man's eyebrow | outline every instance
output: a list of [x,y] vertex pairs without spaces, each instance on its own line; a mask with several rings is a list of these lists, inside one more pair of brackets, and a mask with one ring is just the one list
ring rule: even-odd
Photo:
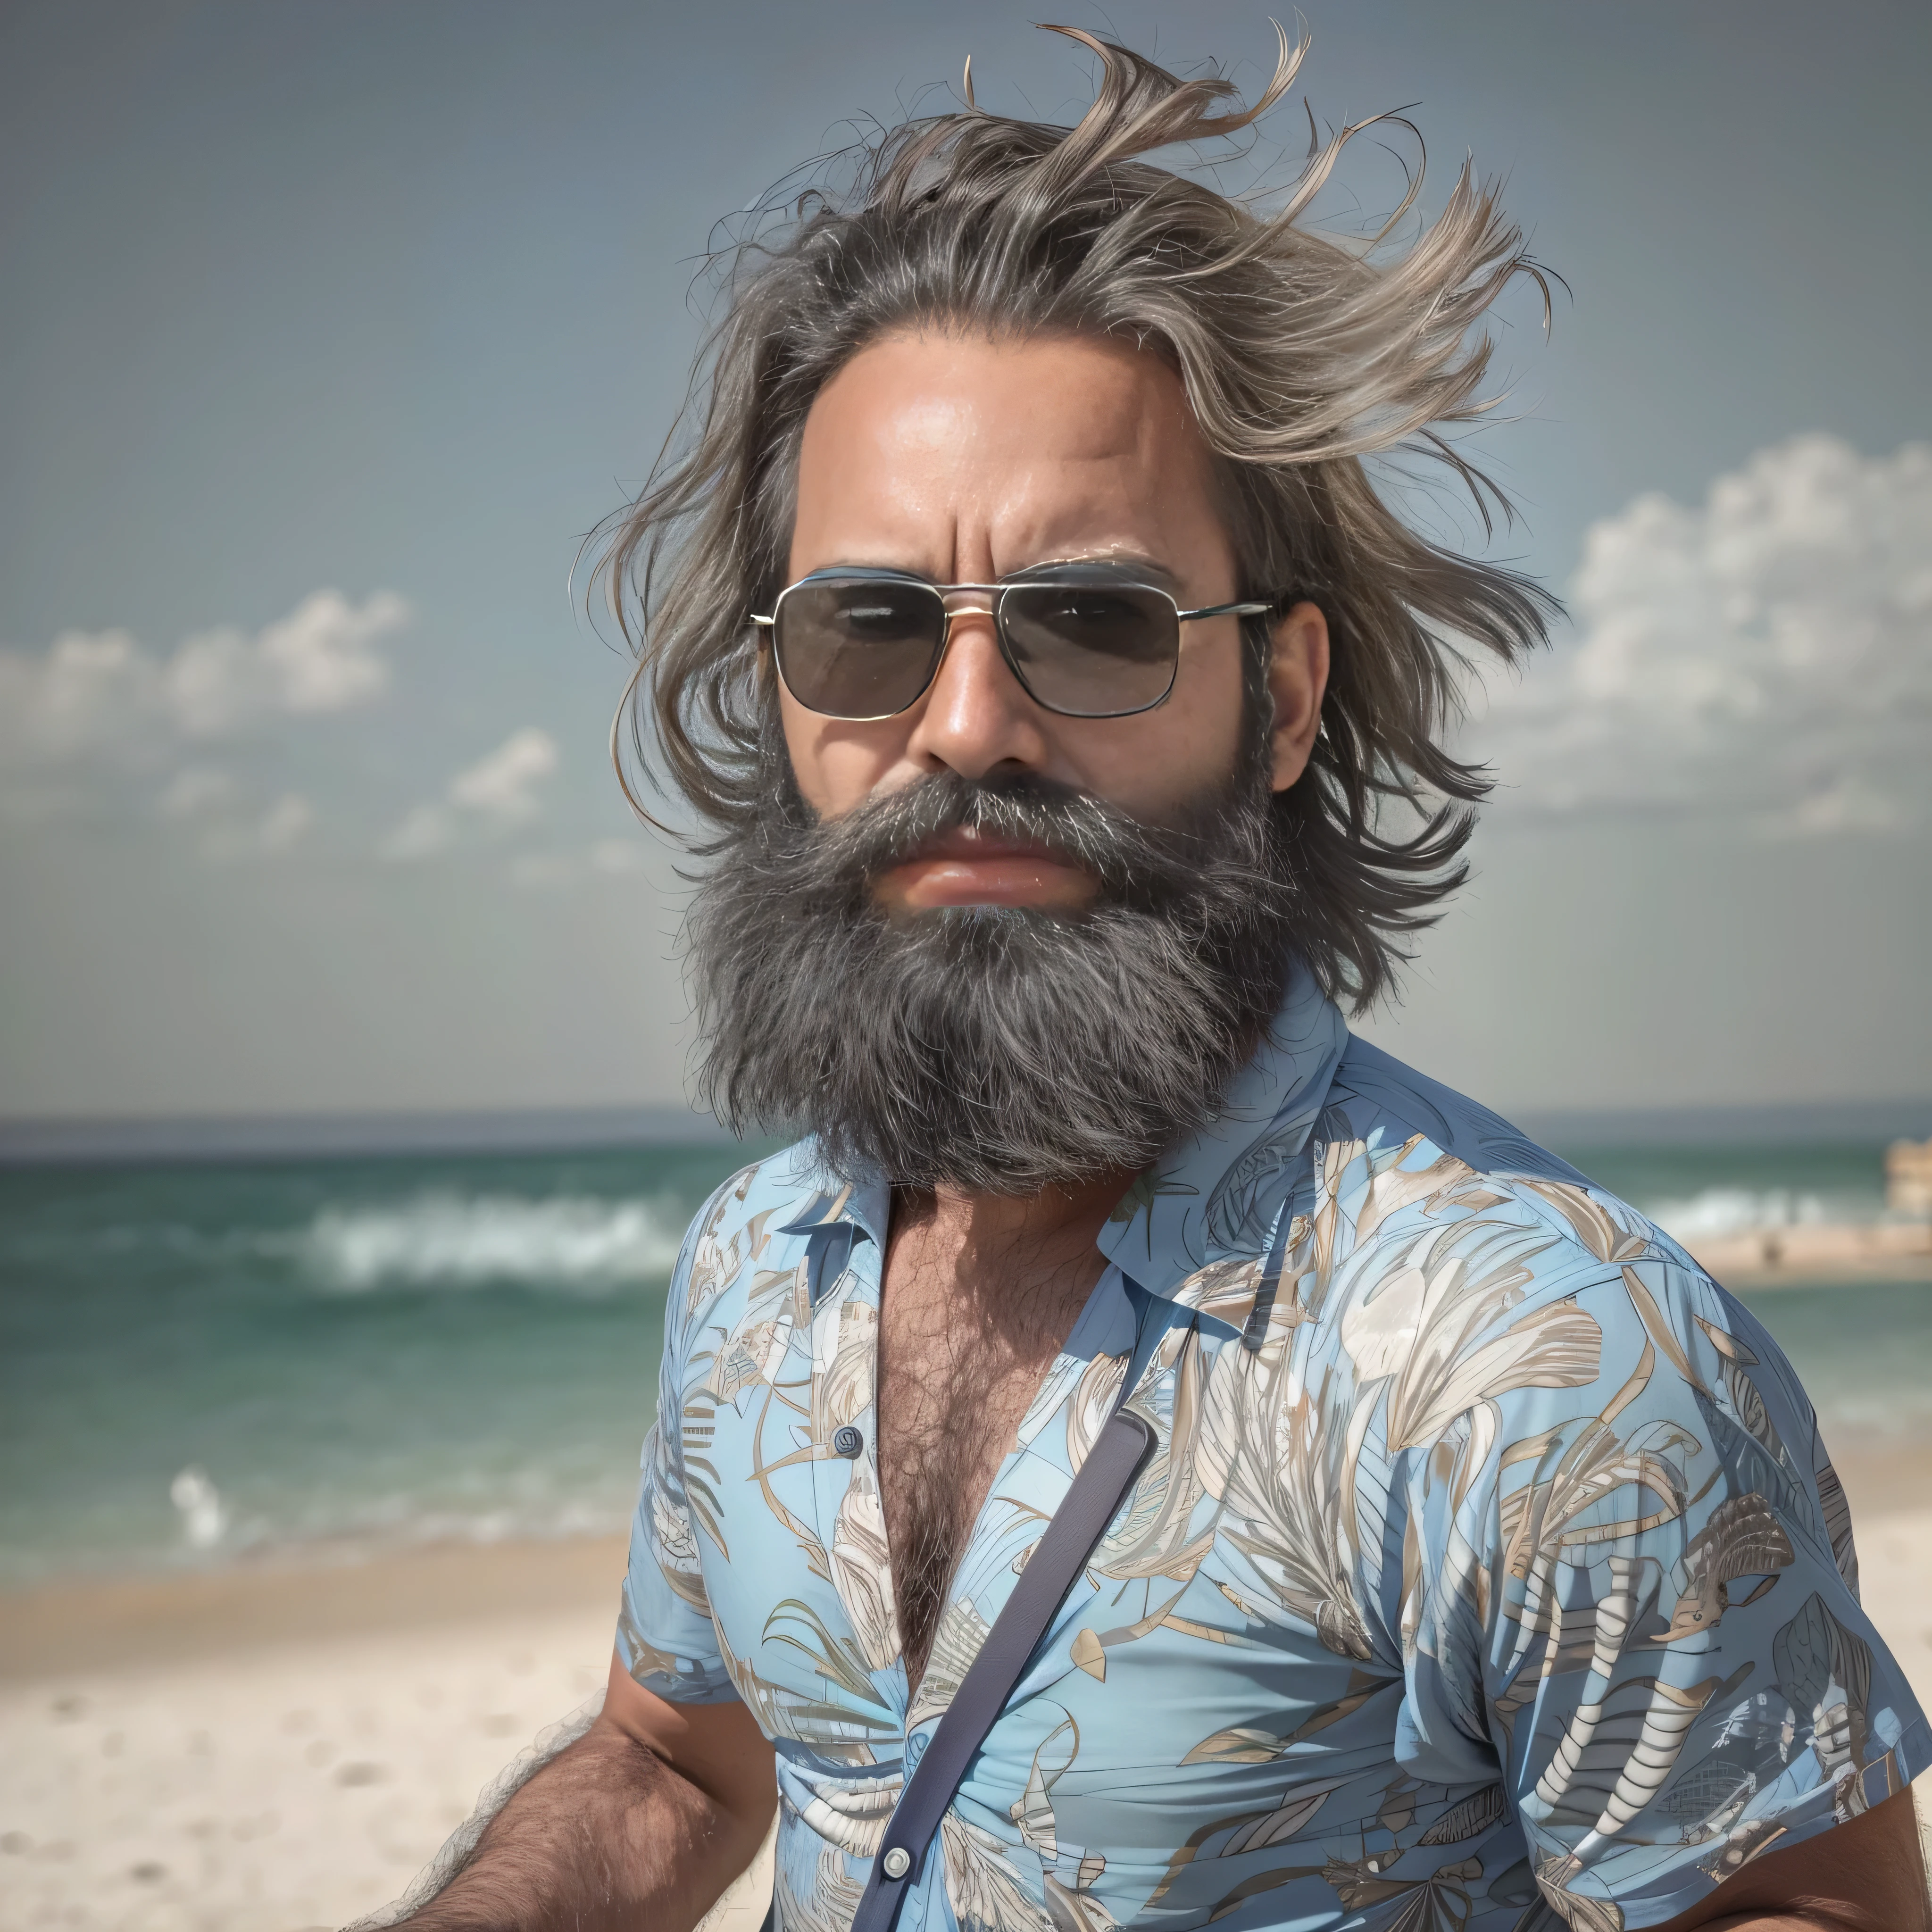
[[1088,556],[1070,556],[1044,560],[1011,574],[1002,581],[1023,580],[1047,575],[1057,570],[1073,568],[1085,572],[1103,572],[1125,582],[1142,584],[1172,592],[1179,587],[1179,577],[1172,568],[1150,556],[1137,553],[1112,550]]

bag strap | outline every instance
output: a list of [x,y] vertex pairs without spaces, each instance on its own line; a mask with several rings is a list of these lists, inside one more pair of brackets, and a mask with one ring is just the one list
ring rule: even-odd
[[1010,1695],[1058,1610],[1139,1472],[1155,1440],[1152,1426],[1138,1414],[1117,1406],[1077,1472],[908,1782],[888,1822],[852,1924],[852,1932],[892,1932],[905,1895],[917,1881],[931,1842],[972,1760]]

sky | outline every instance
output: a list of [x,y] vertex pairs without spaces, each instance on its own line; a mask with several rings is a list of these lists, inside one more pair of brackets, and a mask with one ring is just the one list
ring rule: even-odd
[[[1092,61],[1011,4],[709,4],[19,1],[0,16],[0,1114],[16,1118],[632,1105],[682,1094],[691,1050],[674,854],[632,821],[608,770],[605,740],[626,668],[570,581],[581,540],[637,489],[674,419],[707,312],[698,273],[715,224],[866,122],[946,106],[969,52],[981,106],[1067,121],[1090,99]],[[1466,736],[1498,774],[1467,887],[1366,1032],[1430,1073],[1508,1111],[1932,1096],[1932,391],[1924,344],[1932,289],[1923,204],[1932,11],[1910,4],[1307,2],[1310,59],[1257,158],[1299,155],[1309,106],[1324,125],[1405,108],[1428,142],[1423,208],[1438,208],[1468,155],[1563,280],[1548,336],[1528,290],[1499,311],[1497,412],[1471,446],[1520,508],[1486,550],[1538,574],[1570,610],[1546,658],[1479,702]],[[1070,3],[1063,16],[1191,71],[1211,58],[1252,92],[1271,64],[1274,32],[1259,6]],[[1359,222],[1399,193],[1396,160],[1358,142],[1322,219]],[[1414,513],[1480,549],[1470,519],[1420,501]]]

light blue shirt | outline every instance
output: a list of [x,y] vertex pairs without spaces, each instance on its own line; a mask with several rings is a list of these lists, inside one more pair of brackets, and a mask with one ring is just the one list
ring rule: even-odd
[[[876,1346],[888,1190],[828,1176],[807,1142],[735,1176],[693,1222],[670,1288],[658,1425],[647,1442],[618,1646],[637,1681],[674,1701],[743,1700],[776,1748],[782,1799],[776,1899],[782,1932],[845,1932],[899,1791],[1120,1388],[1156,1432],[1156,1449],[963,1780],[899,1920],[900,1932],[1104,1932],[1114,1925],[1341,1932],[1611,1932],[1666,1922],[1762,1852],[1790,1846],[1901,1790],[1932,1758],[1924,1715],[1858,1603],[1849,1511],[1802,1388],[1766,1331],[1658,1228],[1492,1115],[1350,1035],[1336,1008],[1301,979],[1217,1121],[1136,1184],[1100,1238],[1109,1264],[1021,1425],[953,1576],[926,1677],[910,1696],[898,1642],[874,1451]],[[1262,1262],[1278,1232],[1286,1258],[1270,1294]]]

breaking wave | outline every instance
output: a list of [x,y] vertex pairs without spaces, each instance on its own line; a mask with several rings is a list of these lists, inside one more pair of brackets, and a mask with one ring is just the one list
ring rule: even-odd
[[513,1196],[426,1193],[397,1206],[362,1209],[332,1207],[319,1212],[301,1239],[303,1258],[313,1276],[331,1290],[354,1294],[392,1288],[463,1288],[506,1282],[589,1294],[668,1276],[675,1262],[680,1241],[668,1216],[642,1201],[559,1196],[536,1201]]
[[1868,1214],[1845,1215],[1840,1203],[1831,1204],[1840,1210],[1832,1214],[1820,1196],[1779,1189],[1762,1190],[1721,1186],[1707,1188],[1690,1197],[1656,1202],[1645,1210],[1649,1218],[1678,1241],[1686,1242],[1821,1223],[1828,1220],[1868,1218]]

